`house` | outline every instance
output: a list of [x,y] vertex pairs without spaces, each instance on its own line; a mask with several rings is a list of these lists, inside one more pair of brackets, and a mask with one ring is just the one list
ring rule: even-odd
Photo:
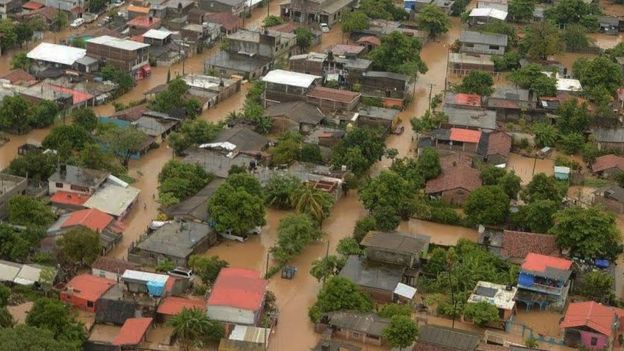
[[514,264],[521,264],[529,253],[535,253],[547,256],[560,257],[560,252],[556,242],[556,236],[552,235],[518,231],[505,230],[501,233],[499,232],[486,235],[482,243],[492,252],[496,254],[500,257]]
[[428,196],[440,198],[443,201],[451,204],[458,205],[463,204],[471,192],[478,188],[482,184],[479,171],[461,162],[454,162],[449,165],[443,165],[441,174],[435,178],[427,181],[425,188],[425,192]]
[[356,346],[339,341],[328,339],[324,339],[319,341],[317,345],[311,351],[362,351],[361,347]]
[[261,273],[253,270],[238,268],[223,268],[220,272],[214,284],[207,302],[207,315],[211,319],[227,323],[243,325],[257,325],[262,314],[267,288],[268,282],[262,278]]
[[50,194],[54,194],[59,191],[81,194],[88,195],[92,195],[107,179],[110,173],[104,171],[89,169],[71,165],[61,164],[55,173],[48,178],[49,192]]
[[[102,247],[102,254],[109,252],[121,239],[124,227],[121,222],[114,220],[113,216],[96,209],[83,209],[63,215],[53,224],[48,228],[47,233],[48,237],[43,239],[45,241],[50,241],[50,246],[55,248],[55,241],[59,239],[66,232],[79,227],[88,229],[98,234],[100,239],[100,243]],[[42,246],[46,246],[42,242]]]
[[239,16],[243,15],[243,12],[247,10],[248,6],[251,2],[248,2],[244,0],[199,0],[198,7],[203,10],[211,12],[227,12],[233,14],[231,15]]
[[129,212],[136,203],[140,192],[140,190],[131,186],[124,182],[119,183],[108,181],[102,185],[99,189],[84,202],[83,206],[87,208],[92,208],[97,209],[118,219],[123,219]]
[[34,1],[28,1],[22,5],[22,8],[24,12],[30,12],[41,9],[45,7],[45,5]]
[[605,187],[599,189],[594,192],[594,204],[598,204],[606,209],[615,213],[620,214],[624,213],[624,188],[617,185],[613,185]]
[[469,14],[469,25],[478,25],[488,23],[494,21],[505,21],[508,15],[507,11],[503,11],[495,8],[473,8]]
[[499,323],[494,323],[496,327],[503,329],[506,327],[505,323],[510,320],[515,312],[515,299],[518,288],[510,285],[495,284],[490,282],[479,281],[468,299],[467,303],[487,302],[493,305],[498,309],[500,321]]
[[138,16],[128,20],[127,25],[129,30],[129,34],[132,36],[142,35],[150,30],[155,30],[161,26],[161,22],[160,18],[156,18],[151,16]]
[[176,315],[180,313],[185,309],[197,309],[203,312],[207,311],[206,310],[206,301],[202,299],[190,298],[183,297],[167,296],[160,303],[157,308],[157,312],[161,321],[167,321],[171,317]]
[[372,97],[379,97],[385,100],[385,105],[396,105],[396,102],[403,100],[407,94],[409,78],[407,75],[389,72],[369,71],[362,74],[361,82],[361,92],[363,96]]
[[179,125],[180,121],[173,119],[165,119],[149,117],[144,115],[134,122],[137,129],[153,139],[156,144],[161,144],[172,131]]
[[[54,267],[42,266],[34,264],[22,264],[1,260],[0,261],[0,282],[9,283],[25,286],[35,286],[41,283],[42,281],[53,284],[56,278],[57,271]],[[44,270],[52,273],[51,276],[43,277],[41,275]],[[51,282],[47,280],[51,278]]]
[[310,52],[298,55],[292,55],[289,59],[289,70],[296,72],[321,76],[324,74],[324,68],[328,55],[323,53]]
[[386,131],[393,130],[397,126],[400,121],[399,116],[399,110],[372,106],[364,106],[359,109],[358,113],[357,122],[358,126],[382,127]]
[[339,21],[343,14],[351,11],[354,4],[354,0],[315,0],[310,3],[303,0],[292,0],[280,4],[280,16],[287,18],[295,22],[306,23],[325,23],[330,26]]
[[508,10],[508,0],[478,0],[477,3],[477,8],[491,8],[496,9],[507,12]]
[[304,137],[304,143],[308,144],[317,145],[321,148],[321,152],[323,152],[324,147],[328,152],[329,157],[331,153],[331,148],[343,139],[345,134],[345,129],[326,127],[320,127],[312,130],[309,134]]
[[167,208],[163,209],[163,212],[169,217],[183,221],[198,221],[208,223],[209,219],[209,215],[207,211],[207,203],[217,189],[224,181],[223,179],[214,179],[195,195]]
[[27,58],[31,59],[35,64],[43,69],[48,67],[63,68],[67,69],[72,67],[76,61],[82,58],[86,55],[86,51],[87,50],[64,45],[42,42],[26,54]]
[[307,102],[317,106],[323,111],[329,112],[342,111],[350,111],[354,109],[359,102],[361,94],[351,91],[318,86],[314,87],[306,94]]
[[355,42],[358,44],[366,47],[369,52],[378,47],[381,45],[381,41],[378,37],[371,35],[367,35],[362,37],[361,37]]
[[451,73],[458,76],[462,76],[474,71],[495,72],[495,66],[491,55],[478,54],[458,53],[450,52],[448,57],[449,65],[449,69]]
[[608,154],[596,158],[591,166],[591,170],[594,174],[603,178],[607,178],[612,179],[624,172],[624,157],[619,156],[612,154]]
[[497,166],[506,165],[508,157],[511,151],[512,143],[512,136],[502,131],[493,131],[491,132],[483,132],[477,147],[477,152],[486,163]]
[[617,35],[620,30],[620,20],[618,17],[608,16],[598,16],[598,22],[600,31],[607,34]]
[[318,126],[325,120],[325,116],[318,107],[306,102],[300,101],[294,101],[270,105],[266,109],[264,114],[272,119],[272,130],[277,133],[281,133],[290,130],[308,133]]
[[128,292],[132,293],[147,294],[154,297],[163,297],[165,293],[167,283],[171,278],[167,275],[128,269],[121,275],[121,280]]
[[570,286],[570,278],[572,271],[572,261],[566,259],[533,253],[529,253],[522,263],[518,279],[518,293],[516,300],[525,304],[528,311],[536,304],[542,310],[549,307],[561,310],[565,304]]
[[338,276],[348,279],[357,285],[360,289],[368,294],[377,302],[381,304],[386,303],[391,303],[394,299],[394,292],[398,284],[402,282],[406,268],[397,266],[374,262],[363,257],[352,255],[348,258]]
[[516,120],[524,116],[528,112],[536,107],[531,100],[529,90],[516,87],[497,87],[491,96],[487,98],[486,104],[486,108],[496,111],[497,117],[502,120]]
[[70,88],[56,84],[52,84],[46,81],[26,88],[21,91],[21,96],[33,103],[38,103],[44,101],[49,101],[54,102],[61,106],[64,109],[69,110],[80,107],[93,106],[95,105],[95,96],[81,90]]
[[60,300],[68,303],[76,307],[76,308],[90,312],[96,312],[96,303],[116,282],[111,280],[88,274],[80,274],[69,281],[60,293]]
[[241,79],[233,79],[197,74],[188,74],[182,77],[182,78],[189,87],[189,92],[192,96],[197,93],[201,94],[205,93],[214,95],[214,98],[211,99],[208,108],[213,107],[220,102],[239,92],[241,88]]
[[567,93],[565,94],[571,93],[578,92],[582,91],[582,85],[578,79],[567,78],[563,77],[557,72],[553,73],[554,72],[541,72],[549,77],[555,77],[556,81],[556,88],[558,93]]
[[129,347],[135,347],[145,340],[148,331],[152,325],[153,319],[151,318],[130,318],[125,321],[116,337],[112,340],[112,345],[121,347],[125,349]]
[[481,139],[482,132],[478,130],[465,129],[461,128],[441,128],[432,131],[433,144],[437,148],[442,150],[445,149],[465,152],[470,153],[478,153],[478,145]]
[[624,317],[624,310],[614,307],[608,306],[592,301],[580,302],[570,304],[560,325],[563,334],[564,344],[571,347],[592,350],[614,350],[622,347],[622,336],[624,329],[621,322]]
[[444,106],[447,106],[462,109],[471,109],[480,110],[482,106],[482,98],[479,94],[457,93],[450,92],[446,94]]
[[5,218],[8,214],[8,202],[14,197],[18,195],[25,195],[28,182],[26,178],[25,178],[4,173],[0,173],[0,218]]
[[444,108],[444,112],[448,117],[448,125],[455,127],[484,130],[485,129],[492,130],[496,129],[496,112],[483,109],[478,110],[474,109],[467,109],[445,106]]
[[146,16],[148,16],[150,12],[150,8],[146,6],[139,6],[131,4],[127,7],[128,17],[131,20],[137,17]]
[[201,223],[183,222],[171,222],[165,224],[146,237],[129,250],[128,257],[129,261],[141,264],[154,265],[164,260],[168,260],[179,266],[186,266],[189,257],[193,254],[204,251],[216,243],[217,238],[216,234],[209,225]]
[[221,26],[218,24],[209,22],[201,24],[188,24],[183,27],[181,33],[183,42],[193,47],[193,48],[189,50],[191,54],[203,52],[204,48],[213,46],[218,41],[221,36]]
[[602,151],[605,150],[624,151],[624,128],[592,128],[592,134],[596,142],[598,149]]
[[208,13],[204,16],[204,20],[196,24],[201,24],[205,22],[219,24],[221,32],[227,35],[236,32],[241,26],[241,18],[229,12],[217,12],[213,13]]
[[366,48],[360,45],[344,44],[337,44],[333,46],[327,51],[332,53],[334,57],[356,57],[361,55],[365,53]]
[[350,311],[337,311],[335,312],[330,312],[322,316],[319,325],[316,326],[316,330],[322,332],[329,329],[331,335],[343,339],[356,341],[364,344],[383,345],[383,332],[390,324],[390,320],[379,316],[375,313]]
[[112,65],[122,70],[130,73],[137,79],[141,79],[151,74],[149,63],[149,44],[141,43],[135,41],[107,36],[101,36],[86,40],[86,54],[89,56]]
[[[219,348],[220,351],[227,345],[229,346],[224,350],[240,350],[244,351],[251,350],[266,350],[268,347],[272,329],[259,327],[240,325],[235,325],[227,339],[222,339]],[[228,341],[226,343],[224,346],[224,341]],[[233,344],[237,346],[232,348]]]
[[307,101],[307,95],[316,85],[322,77],[303,73],[293,72],[277,69],[267,73],[262,79],[265,84],[264,100],[267,105],[281,102],[302,101]]
[[27,72],[21,69],[10,70],[6,75],[0,77],[1,82],[6,82],[13,85],[24,86],[32,86],[37,82],[35,77],[31,75]]
[[124,272],[128,269],[134,270],[134,269],[138,268],[138,264],[131,262],[119,259],[108,257],[103,256],[97,258],[91,265],[91,275],[97,276],[111,280],[115,281],[119,281]]
[[459,329],[451,328],[429,324],[427,324],[419,327],[419,336],[412,351],[430,351],[435,350],[458,351],[475,351],[481,340],[481,335]]
[[372,261],[397,265],[409,268],[414,268],[420,266],[420,258],[426,255],[431,238],[429,236],[398,232],[386,232],[372,231],[367,233],[359,244],[365,248],[366,258]]
[[504,55],[508,42],[508,38],[506,34],[484,33],[473,31],[463,31],[460,35],[459,39],[460,45],[460,52],[476,54],[499,55]]
[[[297,178],[303,183],[321,191],[328,193],[336,200],[340,199],[343,195],[345,178],[346,171],[339,170],[335,170],[328,166],[320,165],[310,163],[296,162],[287,168],[273,168],[263,167],[256,170],[253,174],[262,185],[266,185],[273,176],[291,176]],[[310,143],[309,137],[315,133],[309,135],[304,139],[304,143]],[[325,151],[321,148],[321,154]]]
[[[167,30],[157,29],[152,28],[142,33],[143,42],[151,45],[152,46],[163,46],[171,42],[173,33]],[[153,27],[156,28],[158,27]]]

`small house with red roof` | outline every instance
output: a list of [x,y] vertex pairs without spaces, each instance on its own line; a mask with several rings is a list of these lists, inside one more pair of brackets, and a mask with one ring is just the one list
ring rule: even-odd
[[463,152],[476,154],[478,150],[478,146],[481,139],[482,133],[480,130],[467,129],[461,128],[440,128],[432,131],[432,142],[433,146],[439,149],[444,150],[462,151]]
[[161,302],[158,307],[157,312],[162,321],[166,321],[167,319],[180,313],[185,309],[197,309],[206,312],[206,301],[203,299],[196,299],[183,297],[169,296],[164,298]]
[[112,341],[112,345],[118,346],[125,350],[131,347],[135,347],[145,340],[146,335],[152,325],[153,319],[151,318],[129,318],[124,322],[117,335]]
[[597,157],[591,166],[592,173],[598,176],[605,178],[613,178],[618,175],[624,172],[624,157],[618,156],[613,154],[610,154]]
[[139,16],[135,17],[127,22],[127,25],[129,29],[129,34],[132,36],[137,35],[141,35],[152,29],[158,29],[161,25],[161,19],[150,16]]
[[622,341],[624,328],[622,321],[624,317],[624,310],[619,308],[608,306],[592,301],[585,302],[571,303],[568,308],[563,319],[560,324],[562,331],[565,346],[590,350],[609,350],[620,349],[623,345]]
[[425,193],[432,198],[438,198],[447,203],[455,205],[462,205],[465,201],[471,192],[481,186],[482,182],[480,176],[480,172],[476,169],[471,167],[464,162],[457,162],[447,163],[441,162],[442,166],[442,173],[437,177],[426,182]]
[[115,281],[96,276],[89,274],[82,274],[75,277],[70,281],[66,285],[60,293],[60,300],[75,306],[76,308],[90,312],[96,312],[96,303],[112,286],[117,285]]
[[570,277],[572,273],[572,261],[567,259],[539,254],[531,252],[527,254],[521,266],[518,281],[518,287],[519,291],[516,300],[525,304],[527,311],[536,305],[542,310],[548,308],[563,309],[567,298],[570,287]]
[[449,106],[457,108],[466,109],[473,109],[478,110],[482,108],[482,98],[479,94],[461,93],[447,93],[445,100],[445,106]]
[[123,224],[108,214],[96,209],[83,209],[63,215],[53,224],[47,230],[48,239],[54,241],[61,237],[65,233],[75,228],[85,228],[93,231],[99,234],[103,252],[104,254],[111,250],[121,238],[124,228]]
[[247,325],[257,325],[262,314],[268,283],[265,279],[263,279],[260,272],[252,270],[240,268],[223,268],[220,272],[215,282],[207,303],[207,315],[212,319],[227,323]]
[[374,36],[364,36],[360,38],[355,42],[358,44],[366,47],[367,51],[371,51],[381,45],[381,41],[378,37]]
[[509,155],[511,151],[512,143],[512,136],[502,131],[493,131],[491,132],[483,132],[477,148],[477,152],[482,159],[489,164],[502,167],[505,167]]

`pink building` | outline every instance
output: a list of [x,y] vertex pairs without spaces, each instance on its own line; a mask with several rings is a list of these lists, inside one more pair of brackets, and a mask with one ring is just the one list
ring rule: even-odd
[[603,305],[596,302],[591,301],[587,302],[573,303],[569,305],[563,320],[560,324],[564,337],[564,343],[568,346],[577,348],[582,347],[589,350],[612,350],[622,348],[622,339],[624,328],[622,324],[622,319],[624,316],[624,310],[619,308]]

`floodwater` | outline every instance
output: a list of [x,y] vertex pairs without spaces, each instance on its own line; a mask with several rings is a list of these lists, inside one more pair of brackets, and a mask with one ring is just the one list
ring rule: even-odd
[[521,178],[523,184],[528,184],[531,180],[534,174],[543,173],[549,176],[554,175],[554,162],[549,159],[543,159],[527,157],[518,154],[512,153],[509,156],[507,163],[507,169],[512,170]]
[[522,305],[518,308],[517,315],[514,317],[514,321],[529,326],[533,329],[534,334],[540,334],[553,337],[560,337],[560,331],[559,324],[563,314],[557,312],[547,311],[542,311],[534,310],[527,312]]
[[32,308],[34,303],[31,301],[30,301],[14,306],[7,306],[8,311],[13,318],[16,324],[24,324],[28,313]]
[[412,220],[402,222],[397,230],[409,233],[426,235],[431,236],[431,243],[434,244],[446,246],[454,246],[460,238],[476,242],[479,236],[477,230],[458,226],[447,225],[416,219],[410,219]]

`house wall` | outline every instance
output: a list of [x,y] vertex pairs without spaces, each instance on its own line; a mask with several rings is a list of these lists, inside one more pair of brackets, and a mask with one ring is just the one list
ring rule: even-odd
[[389,120],[370,117],[366,116],[361,116],[361,114],[358,118],[358,125],[370,126],[375,127],[382,127],[386,129],[386,130],[392,128],[394,121],[389,121]]
[[208,306],[207,310],[207,314],[209,318],[220,321],[225,322],[237,324],[248,325],[256,325],[259,317],[259,311],[246,310],[228,306]]
[[416,255],[412,256],[413,255],[398,253],[369,247],[365,249],[367,258],[373,261],[389,263],[411,268],[415,264],[418,262],[418,258]]
[[622,152],[624,152],[624,143],[606,142],[597,142],[598,148],[598,149],[602,151],[605,150],[612,150]]
[[63,183],[59,182],[59,183],[53,181],[49,181],[49,193],[52,194],[56,193],[58,191],[62,191],[81,194],[91,194],[95,193],[96,189],[95,187],[91,187],[83,191],[82,189],[72,188],[72,185],[68,183]]
[[149,63],[149,47],[131,51],[129,50],[124,50],[108,46],[90,42],[87,42],[86,51],[87,49],[87,55],[103,61],[125,71],[131,72]]
[[334,331],[333,335],[348,340],[352,340],[360,342],[365,344],[369,344],[381,346],[382,344],[382,339],[377,337],[371,336],[364,333],[359,332],[346,329],[338,329]]
[[359,286],[361,290],[362,290],[371,296],[375,303],[382,305],[384,304],[391,303],[393,300],[393,291],[382,290],[380,289],[367,287],[365,286]]
[[381,77],[371,77],[363,76],[361,79],[361,91],[363,95],[368,96],[388,97],[397,98],[404,98],[407,87],[407,83],[405,81]]
[[608,179],[613,179],[617,176],[623,172],[623,171],[616,167],[614,167],[612,168],[606,169],[601,172],[598,173],[600,177]]
[[143,265],[147,265],[154,266],[161,262],[169,260],[177,266],[185,266],[187,262],[186,258],[182,258],[172,257],[148,251],[138,249],[128,253],[128,261],[136,263]]
[[124,272],[120,272],[120,274],[115,273],[95,268],[92,268],[92,272],[91,273],[92,275],[102,277],[110,280],[119,281],[120,278],[123,273]]
[[308,74],[316,75],[321,76],[323,73],[323,63],[319,61],[310,61],[306,59],[301,59],[297,60],[289,60],[289,70],[291,71]]
[[[564,332],[564,344],[568,346],[578,348],[583,347],[589,350],[604,350],[608,349],[609,344],[609,340],[608,336],[590,331],[581,329],[571,328],[567,328]],[[592,341],[595,341],[593,346]]]
[[305,88],[295,87],[279,84],[267,83],[265,93],[265,100],[281,102],[306,101],[307,99],[306,95],[309,90]]
[[96,308],[96,301],[89,301],[73,294],[64,291],[60,293],[60,300],[70,304],[81,310],[89,312],[95,312]]
[[444,202],[455,205],[463,205],[467,198],[470,194],[470,192],[462,188],[458,188],[456,189],[449,190],[441,193],[441,198]]
[[212,12],[226,12],[231,11],[235,15],[240,15],[243,11],[245,7],[243,3],[241,3],[235,6],[231,6],[214,0],[200,0],[198,4],[201,9]]
[[494,55],[503,55],[505,52],[505,46],[492,45],[475,43],[461,43],[460,51],[467,53],[485,54]]
[[307,98],[307,102],[316,106],[320,109],[325,112],[344,111],[349,111],[353,110],[359,101],[359,96],[350,102],[342,102],[334,101],[327,99],[308,97]]

